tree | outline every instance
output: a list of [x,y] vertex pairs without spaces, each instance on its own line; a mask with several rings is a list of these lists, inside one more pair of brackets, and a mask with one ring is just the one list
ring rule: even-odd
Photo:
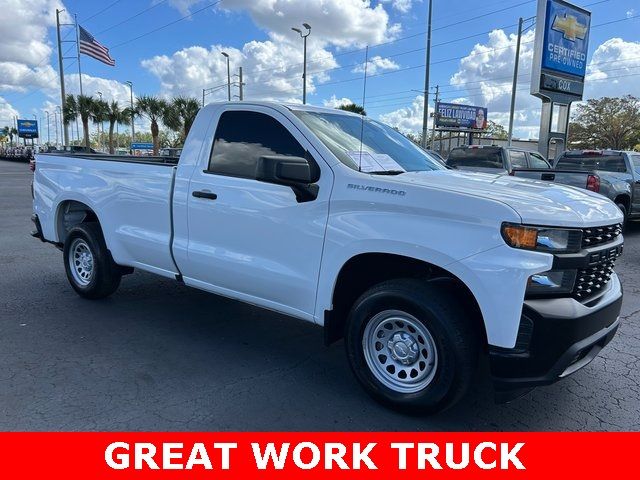
[[358,105],[354,103],[350,103],[352,104],[345,104],[338,107],[337,106],[338,109],[351,112],[366,116],[366,112],[363,106]]
[[578,104],[574,118],[570,125],[569,132],[569,143],[572,148],[595,149],[611,149],[622,150],[631,149],[640,142],[640,99],[630,95],[620,97],[606,97],[588,100],[584,103]]
[[80,116],[83,128],[84,138],[84,145],[88,148],[90,147],[89,124],[89,118],[95,118],[94,114],[96,109],[95,104],[96,100],[90,96],[82,95],[72,96],[74,95],[67,95],[65,99],[65,107],[63,113],[63,120],[65,125],[69,125],[76,117]]
[[179,96],[174,98],[168,108],[163,121],[168,128],[177,131],[181,131],[182,142],[185,141],[191,127],[200,108],[200,105],[197,99],[188,97]]
[[145,116],[150,120],[151,126],[151,131],[153,142],[153,154],[158,156],[159,146],[158,142],[159,130],[159,126],[158,122],[162,121],[165,116],[168,116],[168,104],[163,100],[153,96],[140,96],[136,102],[136,111],[139,116]]
[[506,140],[508,137],[508,133],[504,126],[493,121],[489,120],[488,123],[487,128],[482,136],[489,138]]
[[130,124],[131,112],[129,108],[120,109],[118,102],[114,100],[109,105],[108,103],[105,114],[106,119],[109,123],[108,145],[110,154],[114,154],[115,150],[114,145],[114,128],[116,124],[122,124],[126,125]]

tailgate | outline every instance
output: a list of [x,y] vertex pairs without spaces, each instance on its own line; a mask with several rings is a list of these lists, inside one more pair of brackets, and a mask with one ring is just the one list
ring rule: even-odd
[[587,188],[588,178],[590,174],[588,172],[577,170],[561,170],[539,169],[514,169],[513,172],[514,176],[552,182],[576,187],[584,189]]

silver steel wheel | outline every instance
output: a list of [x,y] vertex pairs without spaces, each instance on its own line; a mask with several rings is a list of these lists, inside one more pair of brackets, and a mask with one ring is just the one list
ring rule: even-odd
[[432,382],[438,367],[438,358],[437,351],[433,337],[427,328],[413,316],[405,312],[396,310],[388,310],[376,314],[368,323],[365,328],[362,343],[365,359],[370,370],[376,378],[385,386],[399,393],[413,393],[422,390]]
[[86,241],[80,238],[75,238],[70,247],[68,260],[70,269],[74,280],[79,286],[87,286],[90,282],[92,278],[94,270],[94,257]]

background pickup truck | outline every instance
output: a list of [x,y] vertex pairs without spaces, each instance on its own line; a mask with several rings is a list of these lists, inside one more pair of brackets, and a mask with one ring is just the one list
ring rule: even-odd
[[547,170],[551,169],[551,165],[537,152],[514,147],[473,145],[469,146],[462,146],[452,149],[447,159],[447,165],[453,168],[466,171],[471,171],[487,173],[513,174],[514,170],[519,169],[528,169]]
[[197,115],[179,159],[45,153],[36,157],[34,177],[34,236],[62,248],[67,279],[78,294],[91,300],[114,294],[123,276],[137,268],[171,278],[187,285],[263,307],[323,326],[327,344],[343,338],[350,366],[359,382],[376,399],[395,408],[434,412],[456,403],[470,385],[481,355],[488,355],[496,388],[504,396],[556,381],[589,363],[612,338],[618,328],[622,291],[613,267],[622,250],[621,213],[611,201],[599,195],[545,182],[533,182],[504,175],[463,173],[448,169],[393,129],[371,119],[338,110],[257,102],[208,104]]

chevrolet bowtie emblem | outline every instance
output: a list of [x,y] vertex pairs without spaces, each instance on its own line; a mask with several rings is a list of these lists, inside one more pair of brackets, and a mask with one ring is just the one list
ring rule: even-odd
[[22,125],[25,127],[29,127],[35,124],[32,123],[30,122],[22,122]]
[[579,23],[576,17],[577,16],[565,14],[563,17],[558,15],[555,16],[552,26],[552,29],[563,33],[564,38],[571,41],[575,41],[577,39],[584,40],[587,32],[587,26]]

